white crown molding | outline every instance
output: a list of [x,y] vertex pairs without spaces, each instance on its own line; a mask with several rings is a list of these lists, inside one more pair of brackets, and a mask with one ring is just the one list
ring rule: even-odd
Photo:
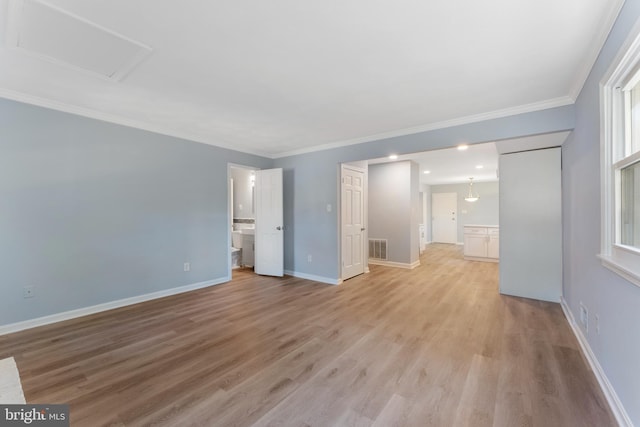
[[271,157],[275,159],[293,156],[327,150],[375,141],[382,139],[391,138],[458,126],[511,116],[554,108],[573,104],[576,100],[567,96],[561,97],[499,110],[457,118],[409,128],[395,130],[343,141],[339,141],[280,153]]
[[281,158],[321,151],[384,139],[414,134],[429,131],[474,123],[494,119],[559,107],[573,104],[575,99],[568,96],[564,96],[547,100],[480,114],[462,117],[454,119],[413,127],[391,131],[353,139],[341,141],[295,150],[280,153],[272,156],[272,158]]
[[68,311],[28,320],[5,325],[0,325],[0,336],[24,330],[72,319],[139,303],[165,297],[195,290],[231,281],[231,276],[220,278],[159,291],[100,304]]
[[489,120],[574,104],[574,99],[567,97],[561,97],[511,108],[500,110],[424,125],[376,134],[359,138],[314,146],[275,154],[264,151],[239,148],[230,143],[213,141],[203,136],[175,130],[154,124],[126,118],[83,107],[76,106],[0,87],[0,97],[28,104],[98,120],[195,142],[271,159],[275,159],[337,148],[389,138],[402,136]]
[[611,410],[620,426],[629,427],[633,427],[633,424],[617,395],[614,388],[609,381],[603,369],[578,325],[565,299],[561,296],[561,306],[565,316],[573,332],[577,339],[583,354],[585,358],[588,362],[603,392]]
[[142,130],[177,138],[192,142],[201,143],[235,151],[267,158],[273,158],[272,155],[266,152],[235,147],[234,144],[217,141],[212,141],[208,138],[198,135],[166,128],[158,125],[130,119],[83,107],[76,106],[4,88],[0,88],[0,98],[2,98],[72,114],[93,119]]
[[595,38],[594,43],[590,43],[590,50],[584,62],[578,72],[575,80],[571,88],[570,87],[569,97],[576,100],[582,90],[595,63],[606,41],[625,2],[624,0],[618,0],[611,9],[609,14],[602,20],[603,24]]

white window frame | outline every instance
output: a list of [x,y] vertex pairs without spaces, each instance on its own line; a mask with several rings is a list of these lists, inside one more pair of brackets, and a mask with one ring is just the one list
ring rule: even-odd
[[633,30],[600,83],[600,93],[601,115],[600,121],[601,143],[601,251],[599,255],[602,265],[634,284],[640,287],[640,249],[620,244],[620,220],[621,216],[620,169],[640,160],[640,152],[624,157],[624,148],[626,131],[623,117],[626,112],[624,91],[634,86],[640,79],[640,21]]

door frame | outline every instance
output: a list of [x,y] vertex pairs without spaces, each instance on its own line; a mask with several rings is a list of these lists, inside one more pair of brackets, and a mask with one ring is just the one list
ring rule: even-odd
[[343,232],[342,195],[343,178],[345,169],[349,169],[363,173],[363,214],[364,230],[362,242],[363,247],[362,250],[365,274],[370,272],[368,264],[368,177],[368,168],[346,163],[340,163],[338,170],[338,178],[337,182],[338,200],[337,212],[338,226],[338,264],[339,277],[338,284],[342,283],[344,279],[342,245]]
[[232,243],[232,222],[233,224],[232,211],[233,195],[231,187],[232,178],[231,175],[231,169],[234,168],[245,169],[254,171],[261,170],[261,168],[253,166],[237,164],[229,162],[227,164],[227,185],[226,183],[227,191],[227,238],[227,272],[228,280],[232,280],[232,255],[231,251]]

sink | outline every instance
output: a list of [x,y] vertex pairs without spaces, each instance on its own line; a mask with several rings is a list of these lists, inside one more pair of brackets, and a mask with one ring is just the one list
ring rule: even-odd
[[254,235],[255,235],[255,228],[245,228],[240,230],[241,234]]

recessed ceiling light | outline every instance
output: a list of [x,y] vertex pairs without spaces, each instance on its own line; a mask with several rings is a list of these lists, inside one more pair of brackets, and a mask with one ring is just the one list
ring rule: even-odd
[[399,157],[395,154],[392,154],[391,156],[390,154],[388,158],[391,160],[395,160]]
[[461,144],[457,146],[457,148],[459,151],[463,151],[468,149],[468,145],[466,144]]
[[476,169],[482,169],[485,167],[482,165],[478,165],[477,164]]
[[422,173],[426,174],[430,174],[432,172],[428,170],[426,170]]

